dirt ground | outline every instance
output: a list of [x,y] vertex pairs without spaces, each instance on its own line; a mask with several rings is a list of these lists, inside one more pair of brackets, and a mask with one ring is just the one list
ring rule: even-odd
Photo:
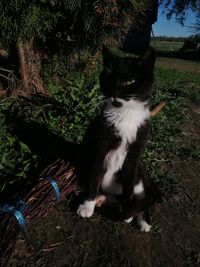
[[[86,219],[82,219],[76,215],[75,209],[70,208],[71,201],[59,205],[46,216],[30,226],[27,230],[29,241],[34,248],[29,246],[27,242],[21,234],[18,236],[17,243],[7,266],[13,267],[18,266],[37,267],[42,266],[57,267],[86,266],[84,267],[101,266],[131,266],[138,267],[143,266],[147,267],[170,266],[182,267],[187,266],[200,266],[200,194],[200,181],[199,177],[200,173],[200,161],[185,157],[174,157],[167,167],[169,174],[176,175],[180,190],[172,198],[160,204],[156,204],[152,209],[150,219],[153,227],[151,232],[147,233],[140,232],[134,224],[130,225],[120,222],[114,222],[96,212],[92,218]],[[200,136],[200,107],[191,103],[188,105],[189,115],[189,121],[184,125],[180,126],[181,130],[180,141],[186,145],[195,145],[199,144]]]
[[168,68],[178,70],[200,74],[200,64],[198,61],[186,60],[174,58],[163,57],[159,57],[158,59],[157,57],[157,65],[164,68]]

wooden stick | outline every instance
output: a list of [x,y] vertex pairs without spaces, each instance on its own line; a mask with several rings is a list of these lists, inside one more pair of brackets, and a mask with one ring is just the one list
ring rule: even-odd
[[159,112],[166,106],[166,102],[164,101],[160,102],[150,113],[150,116],[153,117]]
[[95,198],[96,203],[96,207],[101,207],[106,201],[106,196],[102,195],[100,195]]

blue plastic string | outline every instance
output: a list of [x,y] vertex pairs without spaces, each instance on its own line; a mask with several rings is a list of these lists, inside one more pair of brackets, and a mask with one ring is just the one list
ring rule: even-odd
[[[23,213],[25,210],[27,206],[27,205],[23,200],[19,200],[16,205],[16,207],[12,205],[8,204],[0,205],[0,212],[9,213],[15,217],[18,222],[19,226],[21,230],[25,231],[26,227],[26,223],[24,218]],[[46,179],[49,181],[53,188],[55,192],[56,196],[57,204],[60,200],[60,196],[61,198],[60,191],[56,182],[52,177],[47,177]]]
[[57,184],[54,179],[50,178],[52,177],[47,177],[47,179],[51,184],[53,187],[56,194],[56,197],[57,203],[60,202],[60,191]]
[[27,208],[28,205],[26,204],[24,200],[20,199],[17,201],[16,207],[20,212],[24,213]]
[[17,220],[21,229],[21,230],[25,230],[26,226],[25,220],[23,215],[21,211],[18,210],[13,206],[9,204],[5,204],[5,205],[0,206],[0,211],[4,212],[5,213],[9,213],[13,215]]

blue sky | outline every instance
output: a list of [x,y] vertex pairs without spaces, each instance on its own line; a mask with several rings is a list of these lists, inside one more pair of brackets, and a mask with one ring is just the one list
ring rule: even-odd
[[[163,15],[161,9],[159,9],[158,15],[158,19],[156,23],[154,23],[153,27],[153,31],[155,36],[172,36],[177,37],[182,36],[186,37],[191,35],[194,33],[188,27],[184,27],[180,25],[180,24],[176,22],[174,17],[169,20],[166,19],[166,15]],[[195,16],[193,12],[189,10],[186,15],[185,26],[192,26],[192,25],[195,21]]]

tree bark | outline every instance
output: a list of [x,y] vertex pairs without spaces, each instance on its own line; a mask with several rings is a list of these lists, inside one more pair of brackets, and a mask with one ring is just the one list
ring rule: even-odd
[[17,44],[17,48],[19,60],[19,66],[20,74],[22,82],[22,90],[20,93],[27,95],[31,94],[35,94],[50,95],[50,93],[49,92],[45,90],[40,74],[41,64],[40,54],[34,48],[34,37],[33,37],[29,40],[24,39],[20,37],[18,40]]

